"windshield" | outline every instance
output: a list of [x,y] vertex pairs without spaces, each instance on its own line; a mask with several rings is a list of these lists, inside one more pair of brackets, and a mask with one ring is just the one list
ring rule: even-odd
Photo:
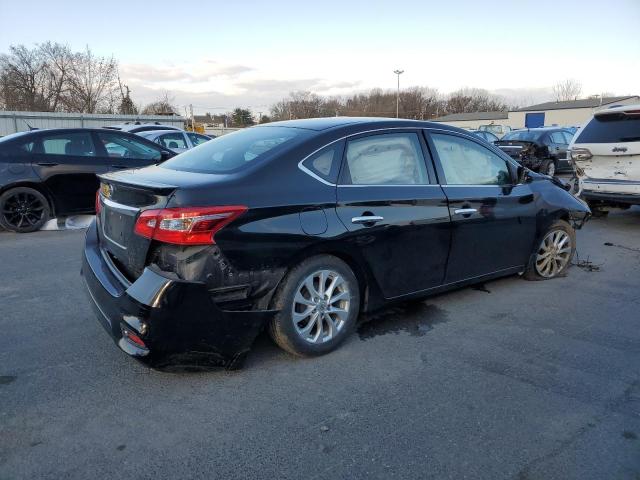
[[635,116],[626,115],[622,114],[607,114],[594,117],[584,128],[580,133],[575,143],[607,143],[630,142],[640,142],[640,116],[634,115]]
[[526,141],[533,142],[537,141],[540,137],[542,133],[533,131],[513,131],[506,134],[502,137],[502,140],[513,141]]
[[254,127],[221,136],[205,143],[198,147],[183,153],[165,162],[160,166],[164,168],[202,173],[227,173],[241,169],[252,163],[260,160],[283,149],[285,145],[289,146],[297,138],[303,136],[304,130],[285,127]]

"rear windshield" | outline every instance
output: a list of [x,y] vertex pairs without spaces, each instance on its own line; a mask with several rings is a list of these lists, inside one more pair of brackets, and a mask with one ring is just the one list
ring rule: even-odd
[[538,140],[542,134],[542,132],[522,131],[513,131],[506,134],[502,137],[502,140],[519,141],[527,141],[534,142]]
[[640,141],[640,116],[627,116],[623,114],[608,114],[595,117],[583,128],[575,142],[578,143],[608,143],[631,142],[636,142]]
[[285,127],[258,127],[249,128],[221,136],[183,153],[165,162],[161,166],[165,168],[203,173],[227,173],[241,169],[289,146],[297,139],[303,135],[304,130]]

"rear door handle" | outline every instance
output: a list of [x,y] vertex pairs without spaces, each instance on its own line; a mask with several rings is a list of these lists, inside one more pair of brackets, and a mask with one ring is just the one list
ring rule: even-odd
[[465,208],[461,209],[458,209],[454,210],[454,214],[459,215],[469,215],[475,213],[477,213],[478,210],[474,208]]
[[53,162],[38,162],[37,165],[41,166],[50,167],[57,166],[60,164]]
[[125,169],[129,168],[128,166],[124,165],[111,165],[112,168],[119,169]]
[[353,224],[370,224],[368,223],[374,224],[383,220],[385,219],[381,216],[369,215],[364,216],[354,217],[351,220]]

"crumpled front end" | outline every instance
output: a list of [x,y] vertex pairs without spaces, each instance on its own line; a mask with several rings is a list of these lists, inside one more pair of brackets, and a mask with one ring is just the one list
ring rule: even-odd
[[256,337],[276,312],[272,311],[235,311],[223,310],[217,306],[203,282],[184,281],[172,273],[163,271],[153,265],[146,267],[141,275],[132,283],[127,282],[110,261],[108,255],[100,249],[95,221],[88,230],[83,257],[82,273],[92,305],[100,322],[116,343],[124,352],[152,367],[185,366],[205,367],[220,366],[230,369],[240,368]]

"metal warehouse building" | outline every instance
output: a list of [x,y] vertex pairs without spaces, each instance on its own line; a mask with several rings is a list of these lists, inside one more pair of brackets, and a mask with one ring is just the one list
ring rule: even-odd
[[96,128],[129,122],[152,123],[157,122],[161,124],[183,128],[185,119],[180,116],[121,115],[117,114],[82,114],[76,113],[42,112],[0,111],[0,136],[2,136],[21,131],[27,131],[33,128],[43,129],[48,128],[80,128],[87,127]]
[[618,96],[614,97],[602,97],[568,101],[548,102],[530,106],[507,112],[479,112],[455,114],[449,115],[435,119],[434,121],[469,129],[476,129],[481,125],[495,124],[509,126],[514,129],[521,128],[533,128],[543,126],[581,126],[598,110],[618,105],[626,105],[640,103],[640,96]]

